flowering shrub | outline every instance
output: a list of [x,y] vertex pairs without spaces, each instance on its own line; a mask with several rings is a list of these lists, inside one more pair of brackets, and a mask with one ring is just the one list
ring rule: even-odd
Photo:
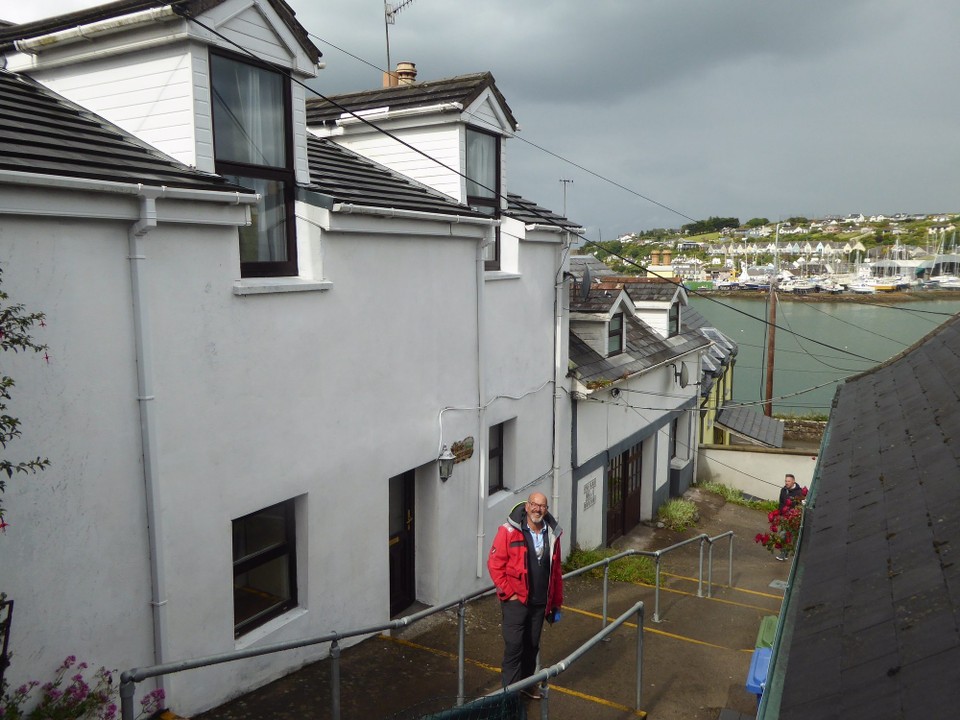
[[[6,682],[0,689],[0,720],[115,720],[118,716],[118,706],[114,699],[113,674],[101,666],[89,682],[83,675],[88,666],[85,662],[77,663],[75,656],[68,656],[57,669],[52,680],[42,685],[36,680],[23,684],[11,693],[7,692]],[[162,706],[164,695],[162,688],[147,694],[141,701],[141,709],[138,717],[155,714]],[[39,698],[31,698],[36,687],[40,687]],[[33,704],[31,710],[24,710],[24,706]]]
[[785,506],[782,510],[773,510],[768,514],[769,532],[756,534],[755,541],[765,547],[771,552],[777,551],[785,555],[793,551],[799,532],[802,518],[803,504],[808,492],[808,488],[802,488],[802,494],[804,501],[799,503],[788,499]]

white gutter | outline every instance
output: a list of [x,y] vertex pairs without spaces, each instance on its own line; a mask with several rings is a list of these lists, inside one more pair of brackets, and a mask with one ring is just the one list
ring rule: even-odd
[[463,105],[458,102],[449,102],[423,107],[407,108],[391,111],[389,106],[360,111],[355,113],[342,113],[335,122],[337,126],[368,122],[375,120],[395,119],[407,117],[413,117],[437,113],[456,112],[463,112]]
[[487,472],[489,433],[485,422],[486,396],[484,377],[485,373],[485,350],[484,333],[485,305],[484,301],[485,289],[485,269],[484,248],[496,240],[495,224],[491,223],[483,237],[476,245],[476,305],[477,327],[477,381],[478,403],[478,424],[479,428],[476,449],[479,458],[477,521],[477,557],[476,578],[482,578],[486,558],[484,525],[487,490]]
[[103,20],[23,40],[15,41],[14,45],[18,51],[29,54],[36,54],[57,45],[69,44],[119,32],[135,26],[149,24],[180,17],[175,14],[170,6],[165,6],[141,11],[118,17]]
[[[484,217],[475,217],[410,210],[372,206],[359,205],[348,203],[335,203],[330,211],[346,214],[368,215],[392,218],[416,219],[455,223],[471,224],[481,226],[499,226],[501,220]],[[487,244],[490,240],[486,240],[483,244]]]
[[[154,664],[166,663],[167,625],[167,593],[164,554],[164,538],[162,530],[162,501],[156,452],[157,444],[154,414],[154,378],[149,310],[145,285],[146,259],[141,246],[142,238],[157,226],[156,200],[160,193],[151,188],[144,188],[140,195],[140,218],[128,229],[128,237],[135,348],[137,364],[137,397],[139,406],[144,486],[151,581],[151,600],[154,642]],[[165,677],[161,676],[158,680],[158,687],[167,691]]]
[[[39,50],[24,52],[19,57],[15,56],[11,61],[11,69],[27,73],[36,70],[48,70],[77,64],[95,59],[148,50],[153,48],[170,45],[183,40],[187,40],[193,37],[187,31],[165,34],[161,37],[144,39],[117,46],[83,51],[57,56],[52,59],[41,55]],[[31,61],[26,62],[20,58],[27,58]]]
[[93,191],[117,194],[141,196],[146,192],[150,192],[156,199],[169,199],[224,203],[255,205],[259,200],[259,195],[252,193],[242,193],[235,191],[204,190],[172,187],[161,185],[154,186],[137,183],[78,178],[47,174],[0,170],[0,183],[49,187],[80,191]]

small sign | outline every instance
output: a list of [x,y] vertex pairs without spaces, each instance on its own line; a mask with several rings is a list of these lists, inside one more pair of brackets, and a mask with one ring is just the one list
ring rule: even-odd
[[470,459],[472,457],[474,448],[474,438],[469,436],[461,441],[454,442],[451,447],[451,451],[455,457],[455,465]]
[[584,510],[591,508],[596,502],[596,488],[597,480],[594,478],[586,483],[584,487],[585,498],[584,501]]

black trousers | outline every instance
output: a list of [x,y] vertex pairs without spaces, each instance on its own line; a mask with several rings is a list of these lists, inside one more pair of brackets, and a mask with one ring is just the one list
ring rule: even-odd
[[502,628],[504,643],[504,655],[501,669],[503,686],[507,686],[534,674],[539,650],[541,634],[545,616],[545,605],[525,605],[518,600],[501,601],[502,617]]

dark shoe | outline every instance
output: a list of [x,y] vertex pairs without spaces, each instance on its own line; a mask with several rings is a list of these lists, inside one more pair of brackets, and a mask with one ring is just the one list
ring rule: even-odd
[[777,555],[776,558],[779,561],[784,561],[787,559],[786,556],[782,555]]
[[540,700],[542,697],[538,686],[534,686],[527,688],[523,689],[521,692],[528,697],[535,700]]

